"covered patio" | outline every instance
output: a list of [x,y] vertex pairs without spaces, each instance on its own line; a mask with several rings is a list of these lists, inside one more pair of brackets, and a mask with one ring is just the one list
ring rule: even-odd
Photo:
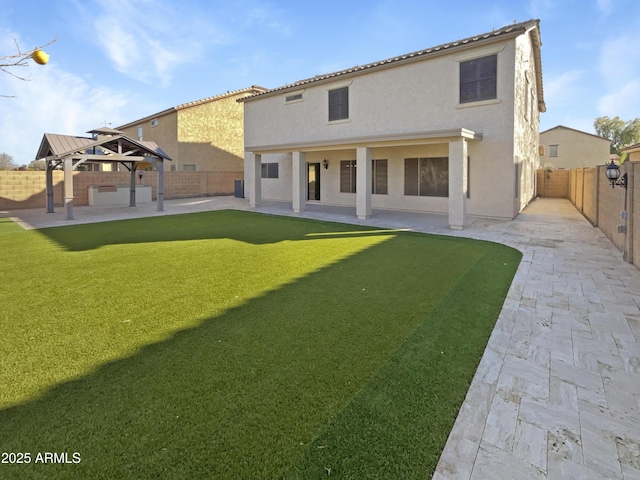
[[158,171],[157,211],[162,211],[164,198],[164,160],[172,160],[155,142],[133,140],[120,131],[108,128],[100,128],[86,132],[92,134],[92,138],[52,134],[44,134],[36,159],[46,161],[46,213],[54,213],[53,186],[53,171],[62,167],[64,174],[64,197],[65,219],[70,220],[74,219],[73,206],[74,195],[73,178],[73,171],[85,163],[117,163],[123,165],[130,173],[130,185],[129,206],[136,207],[136,172],[140,170],[141,165],[150,165]]
[[[448,198],[445,205],[449,228],[454,229],[464,229],[467,223],[468,159],[468,142],[482,141],[482,134],[463,128],[455,129],[387,135],[371,137],[359,137],[295,144],[247,147],[251,168],[247,171],[250,205],[255,208],[262,204],[262,157],[271,154],[285,153],[291,155],[292,167],[291,187],[292,197],[292,209],[294,213],[300,213],[314,203],[308,203],[308,155],[316,152],[349,151],[355,152],[356,165],[355,216],[362,221],[369,218],[373,215],[372,194],[372,150],[383,148],[399,148],[411,146],[444,146],[448,155]],[[333,199],[329,198],[320,203],[330,206]],[[382,205],[382,209],[398,210],[389,205]]]

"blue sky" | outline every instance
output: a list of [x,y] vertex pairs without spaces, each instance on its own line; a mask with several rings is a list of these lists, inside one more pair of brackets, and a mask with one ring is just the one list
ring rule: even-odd
[[543,78],[547,112],[541,115],[541,131],[560,124],[593,133],[593,119],[604,114],[629,120],[640,116],[640,5],[637,0],[459,0],[455,3],[431,0],[325,0],[321,1],[201,0],[0,0],[0,55],[15,54],[15,39],[24,51],[58,38],[47,50],[51,57],[46,67],[33,64],[17,73],[29,75],[30,81],[20,81],[0,71],[0,94],[15,98],[0,98],[0,151],[13,156],[16,164],[26,164],[33,160],[44,132],[80,135],[107,122],[114,127],[177,105],[253,85],[273,88],[305,78],[379,60],[482,33],[513,23],[536,18],[541,20]]

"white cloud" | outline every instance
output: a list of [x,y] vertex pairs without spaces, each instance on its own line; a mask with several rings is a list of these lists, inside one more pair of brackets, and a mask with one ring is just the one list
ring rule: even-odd
[[598,110],[601,115],[618,116],[624,119],[631,119],[639,116],[640,108],[640,80],[636,80],[640,77],[640,51],[637,47],[636,33],[631,29],[621,32],[615,37],[611,37],[602,44],[599,60],[599,72],[605,86],[605,91],[597,100]]
[[569,70],[554,78],[545,81],[544,86],[544,93],[546,104],[561,103],[563,99],[574,95],[576,88],[576,86],[584,76],[585,72],[584,70]]
[[204,55],[209,46],[227,43],[228,37],[215,27],[214,22],[208,21],[195,8],[182,9],[178,3],[174,4],[160,0],[107,0],[78,5],[85,24],[91,25],[87,33],[106,54],[117,71],[129,77],[146,83],[159,82],[165,86],[170,84],[175,70],[186,64],[196,61]]
[[119,113],[127,103],[125,95],[101,86],[91,86],[81,78],[61,70],[52,62],[45,67],[31,66],[31,81],[22,81],[5,74],[0,74],[0,92],[6,95],[11,95],[15,98],[0,98],[0,124],[8,127],[0,130],[0,151],[13,156],[16,164],[27,164],[34,159],[44,133],[54,133],[76,135],[83,135],[86,131],[100,126],[104,120],[120,121]]
[[639,116],[640,108],[640,80],[633,80],[600,97],[598,101],[598,110],[601,115],[614,116],[618,116],[626,120],[630,120]]

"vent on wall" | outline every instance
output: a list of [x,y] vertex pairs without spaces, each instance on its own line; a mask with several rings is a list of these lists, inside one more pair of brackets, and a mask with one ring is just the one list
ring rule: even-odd
[[539,154],[540,156],[544,156],[545,154],[545,149],[544,145],[540,145],[539,148]]

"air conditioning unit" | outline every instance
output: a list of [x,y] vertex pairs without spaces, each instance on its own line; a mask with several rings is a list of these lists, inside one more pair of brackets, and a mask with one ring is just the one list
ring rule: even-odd
[[543,145],[539,145],[539,156],[544,156],[545,154],[545,146]]

